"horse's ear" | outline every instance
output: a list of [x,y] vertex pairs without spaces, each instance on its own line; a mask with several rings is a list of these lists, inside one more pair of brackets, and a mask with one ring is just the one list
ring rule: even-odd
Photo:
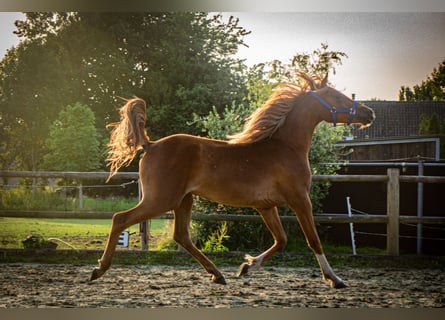
[[328,73],[327,71],[323,79],[320,84],[320,88],[326,87],[328,82]]

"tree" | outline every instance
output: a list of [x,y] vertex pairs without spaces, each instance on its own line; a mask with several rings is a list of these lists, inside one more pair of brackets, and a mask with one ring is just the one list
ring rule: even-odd
[[77,103],[72,106],[68,106],[60,112],[59,116],[50,127],[49,137],[47,140],[48,152],[44,157],[44,167],[49,170],[60,171],[89,171],[97,169],[99,166],[100,155],[99,148],[99,137],[95,125],[95,119],[94,114],[88,106]]
[[29,44],[21,43],[15,48],[9,51],[5,58],[0,62],[0,116],[2,123],[0,129],[8,144],[7,148],[15,157],[14,163],[5,163],[5,166],[16,165],[22,169],[31,170],[37,170],[41,158],[45,151],[44,145],[50,123],[54,120],[58,106],[54,103],[60,102],[57,87],[62,84],[58,66],[53,63],[54,56],[38,43],[34,42]]
[[[437,113],[434,113],[429,116],[425,113],[421,113],[419,121],[419,135],[428,135],[445,134],[445,119],[440,123],[439,117]],[[440,141],[440,156],[442,159],[445,158],[445,139],[441,138]]]
[[346,53],[339,51],[330,51],[327,43],[321,43],[320,47],[310,52],[297,53],[290,61],[290,63],[283,63],[279,60],[275,60],[269,63],[270,69],[268,77],[272,80],[274,80],[278,83],[284,82],[299,83],[300,79],[298,73],[302,72],[323,78],[325,74],[329,72],[335,75],[336,69],[336,65],[342,65],[342,58],[346,58],[348,57]]
[[430,76],[428,76],[426,80],[422,81],[420,85],[414,85],[412,89],[407,86],[401,86],[399,93],[399,101],[445,101],[445,58],[436,69],[435,67]]
[[437,113],[434,113],[429,116],[425,113],[420,114],[419,129],[419,135],[431,135],[436,134],[445,133],[445,122],[441,127],[439,117]]
[[117,108],[121,103],[120,97],[128,98],[139,96],[148,102],[148,122],[150,136],[155,139],[177,132],[197,133],[200,129],[186,124],[193,119],[192,112],[203,115],[208,113],[213,105],[220,111],[234,101],[241,101],[246,89],[240,63],[232,57],[248,32],[239,26],[239,20],[232,18],[224,22],[221,15],[210,16],[204,13],[40,13],[26,13],[26,20],[16,22],[18,35],[22,38],[21,44],[9,52],[7,56],[0,64],[0,127],[2,139],[0,150],[10,150],[9,154],[2,154],[2,166],[9,167],[13,163],[18,169],[37,170],[41,167],[50,125],[55,119],[61,105],[72,105],[77,102],[91,106],[96,118],[96,128],[102,136],[107,137],[106,124],[118,120]]

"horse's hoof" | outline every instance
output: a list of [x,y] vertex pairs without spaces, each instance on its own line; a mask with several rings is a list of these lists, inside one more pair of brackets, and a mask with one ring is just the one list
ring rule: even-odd
[[333,284],[333,288],[338,289],[347,288],[347,285],[341,281],[337,282]]
[[331,287],[336,289],[340,289],[345,288],[348,286],[340,279],[326,279],[326,280]]
[[249,264],[245,262],[246,263],[241,264],[241,265],[238,272],[237,277],[240,277],[245,275],[248,274],[249,266]]
[[101,277],[101,276],[106,272],[98,268],[95,268],[92,273],[90,279],[90,281],[92,281]]
[[212,281],[215,283],[225,285],[227,284],[224,276],[222,275],[221,275],[217,277],[214,274],[212,277]]

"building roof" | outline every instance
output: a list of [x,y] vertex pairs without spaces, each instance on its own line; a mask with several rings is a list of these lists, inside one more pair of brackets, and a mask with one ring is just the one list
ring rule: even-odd
[[353,126],[352,133],[354,138],[359,140],[368,139],[390,138],[403,137],[418,136],[420,117],[421,114],[426,114],[430,116],[434,113],[438,115],[441,125],[445,119],[445,101],[406,102],[392,101],[363,101],[363,103],[373,109],[376,115],[376,119],[370,127],[363,129],[359,129]]

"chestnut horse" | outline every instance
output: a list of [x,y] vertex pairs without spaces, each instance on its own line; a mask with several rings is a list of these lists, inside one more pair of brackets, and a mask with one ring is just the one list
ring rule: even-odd
[[264,252],[254,257],[247,254],[237,276],[241,276],[260,267],[278,251],[284,249],[287,239],[276,207],[286,204],[294,210],[309,246],[317,258],[324,280],[335,288],[342,288],[346,285],[332,270],[324,254],[314,223],[309,192],[311,181],[311,174],[308,158],[312,135],[316,125],[322,121],[334,123],[356,123],[366,127],[371,124],[375,117],[373,110],[362,104],[352,100],[327,84],[327,75],[323,80],[301,74],[304,85],[284,84],[277,88],[264,105],[251,115],[242,132],[232,137],[229,142],[182,134],[172,135],[154,142],[149,140],[145,130],[146,103],[138,98],[129,100],[120,110],[121,122],[113,124],[109,146],[110,178],[122,165],[128,165],[140,148],[145,151],[139,162],[139,175],[142,191],[142,198],[137,206],[129,210],[114,214],[107,244],[98,266],[92,271],[91,280],[101,277],[110,267],[120,233],[132,225],[157,217],[170,210],[174,210],[174,240],[192,255],[212,277],[213,283],[226,284],[225,278],[215,265],[192,243],[189,233],[192,212],[193,194],[226,205],[256,208],[274,238],[274,244]]

